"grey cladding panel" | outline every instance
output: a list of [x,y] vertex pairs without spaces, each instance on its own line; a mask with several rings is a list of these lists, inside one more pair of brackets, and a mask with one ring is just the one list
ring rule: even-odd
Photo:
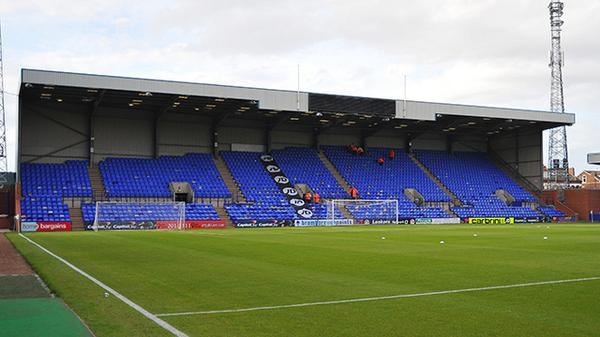
[[264,144],[264,129],[249,129],[233,127],[222,127],[218,129],[219,136],[218,137],[219,143],[228,144],[236,143],[237,144]]
[[321,134],[319,138],[320,145],[332,145],[345,146],[349,145],[353,143],[358,144],[360,143],[360,136],[356,135],[348,134]]
[[272,148],[277,149],[294,146],[299,147],[308,147],[312,145],[312,137],[311,133],[307,132],[280,131],[279,131],[272,131]]
[[[28,160],[40,156],[46,156],[63,157],[69,159],[87,159],[89,143],[87,114],[70,112],[57,110],[49,110],[39,111],[42,109],[31,110],[23,107],[21,113],[21,144],[19,144],[23,160]],[[48,162],[51,158],[40,158],[35,162]]]
[[112,155],[153,156],[153,143],[154,131],[153,122],[149,120],[139,120],[117,119],[101,117],[97,117],[95,123],[95,133],[96,137],[95,146],[95,153],[102,155],[108,154]]

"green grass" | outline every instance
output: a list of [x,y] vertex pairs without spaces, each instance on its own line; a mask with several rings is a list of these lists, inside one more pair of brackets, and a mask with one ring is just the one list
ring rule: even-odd
[[[510,284],[600,276],[600,225],[560,225],[460,226],[394,226],[327,228],[280,228],[276,229],[139,232],[111,232],[35,233],[28,236],[107,284],[153,313],[163,313],[241,308],[447,290]],[[578,283],[560,284],[403,299],[224,314],[165,317],[166,321],[191,336],[461,336],[600,336],[600,280]],[[54,291],[77,312],[98,336],[163,336],[167,333],[113,297],[104,298],[102,290],[16,235],[9,235],[11,240]]]

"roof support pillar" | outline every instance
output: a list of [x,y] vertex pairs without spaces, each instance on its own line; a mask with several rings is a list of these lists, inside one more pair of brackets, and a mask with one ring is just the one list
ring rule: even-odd
[[447,135],[446,138],[446,152],[451,153],[453,152],[453,147],[455,139],[454,138],[452,135]]
[[519,131],[515,132],[515,168],[520,174],[520,165],[519,150],[520,146]]
[[159,148],[158,141],[160,137],[159,123],[159,119],[154,119],[154,123],[153,124],[154,128],[153,137],[153,156],[155,159],[158,158],[159,154]]
[[320,143],[319,142],[320,138],[320,134],[321,132],[319,128],[315,128],[313,129],[312,138],[312,147],[318,151],[320,147]]
[[362,133],[361,131],[359,146],[366,150],[367,148],[367,139],[368,135],[363,131]]
[[411,153],[412,151],[412,141],[413,141],[415,137],[413,134],[409,133],[406,136],[405,140],[404,149],[406,153]]
[[95,117],[93,111],[90,113],[89,124],[89,161],[88,166],[92,167],[94,163],[95,141]]
[[213,157],[217,158],[218,146],[218,134],[217,127],[216,123],[212,123],[211,126],[210,132],[211,140],[211,150]]
[[272,132],[272,127],[271,125],[267,125],[265,129],[264,139],[264,143],[265,147],[267,153],[270,153],[272,149],[272,135],[271,130]]
[[90,111],[89,120],[89,128],[88,132],[89,138],[89,162],[88,164],[90,167],[94,165],[95,157],[94,158],[95,146],[95,117],[100,104],[105,95],[106,90],[102,90],[97,98],[93,103]]

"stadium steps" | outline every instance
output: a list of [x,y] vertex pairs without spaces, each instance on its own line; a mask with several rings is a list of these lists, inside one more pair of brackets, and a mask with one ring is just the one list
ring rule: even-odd
[[238,183],[234,178],[230,170],[225,162],[222,157],[219,155],[213,159],[216,167],[222,177],[225,184],[229,190],[232,196],[234,202],[242,203],[246,203],[247,201],[240,188]]
[[[452,198],[454,205],[458,206],[462,206],[463,202],[446,186],[422,163],[413,153],[409,153],[408,155],[415,164],[433,181],[434,181],[439,188]],[[456,216],[455,212],[450,211],[449,214]]]
[[571,208],[564,202],[560,201],[557,196],[551,194],[555,191],[544,191],[542,197],[543,200],[545,200],[544,204],[551,205],[569,217],[575,217],[579,220],[586,220],[585,215],[581,219],[578,213]]
[[84,226],[83,215],[81,208],[77,207],[70,207],[69,210],[70,219],[72,224],[72,230],[74,231],[81,230],[85,230]]
[[338,208],[341,212],[345,219],[349,219],[356,220],[356,219],[352,214],[346,207],[347,206],[341,206],[343,207],[338,207]]
[[499,154],[498,154],[492,150],[488,150],[488,156],[491,162],[496,166],[504,173],[514,180],[520,187],[529,192],[533,195],[539,200],[542,196],[542,191],[521,174],[518,170],[513,167],[507,162],[502,159]]
[[232,220],[229,215],[225,209],[223,204],[219,205],[214,206],[217,213],[222,220],[225,221],[226,226],[229,227],[234,227],[233,221]]
[[[343,178],[339,172],[335,167],[331,161],[326,156],[323,151],[319,150],[318,155],[320,159],[328,170],[329,170],[336,180],[341,187],[348,193],[351,187],[349,183]],[[347,214],[344,213],[345,217]],[[343,211],[344,212],[345,208]]]
[[92,189],[92,193],[94,200],[99,201],[106,200],[106,192],[104,184],[101,173],[97,165],[92,165],[88,167],[88,172]]

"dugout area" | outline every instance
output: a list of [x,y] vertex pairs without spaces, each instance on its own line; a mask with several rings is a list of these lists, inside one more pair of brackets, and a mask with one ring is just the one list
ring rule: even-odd
[[89,160],[93,165],[107,157],[153,158],[164,155],[180,155],[188,153],[216,153],[222,150],[268,151],[290,146],[314,147],[355,143],[367,147],[390,147],[421,150],[474,151],[488,153],[531,190],[538,191],[542,188],[543,157],[542,152],[542,131],[554,127],[574,124],[574,114],[558,114],[542,111],[410,101],[231,86],[22,69],[19,102],[18,163],[49,163],[70,160]]

